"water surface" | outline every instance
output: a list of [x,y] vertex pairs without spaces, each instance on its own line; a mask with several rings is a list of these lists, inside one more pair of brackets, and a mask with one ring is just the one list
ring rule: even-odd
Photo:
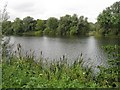
[[77,59],[81,54],[82,53],[84,60],[86,64],[95,66],[100,65],[106,65],[107,57],[106,53],[104,51],[101,46],[108,45],[117,45],[119,43],[119,39],[113,38],[95,38],[94,36],[86,37],[75,37],[71,38],[63,37],[45,37],[47,36],[39,37],[27,37],[21,36],[23,37],[15,36],[10,36],[10,43],[15,44],[14,46],[14,50],[16,50],[16,46],[17,44],[21,44],[25,52],[30,50],[35,51],[35,54],[36,58],[40,56],[40,52],[42,51],[43,55],[44,58],[48,58],[48,60],[54,60],[54,59],[58,60],[64,55],[68,58],[68,62],[70,62],[70,63]]

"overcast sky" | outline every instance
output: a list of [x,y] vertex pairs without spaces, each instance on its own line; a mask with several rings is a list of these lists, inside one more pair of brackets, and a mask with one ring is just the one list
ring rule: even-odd
[[10,20],[14,20],[17,16],[18,17],[22,19],[27,16],[30,16],[34,18],[35,19],[48,19],[50,17],[55,17],[59,19],[59,17],[63,16],[67,14],[73,15],[74,13],[78,15],[78,16],[85,15],[83,16],[88,17],[88,21],[95,22],[96,22],[96,19],[100,12],[102,12],[102,10],[109,6],[113,4],[115,2],[120,0],[0,0],[0,8],[2,8],[5,4],[6,3],[8,4],[7,8],[7,12],[8,11],[10,16]]

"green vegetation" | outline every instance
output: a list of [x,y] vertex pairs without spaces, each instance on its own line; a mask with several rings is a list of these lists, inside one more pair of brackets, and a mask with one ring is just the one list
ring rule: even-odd
[[[31,17],[29,16],[25,17],[22,21],[20,18],[17,18],[13,21],[15,22],[7,21],[7,19],[3,21],[2,26],[3,28],[2,33],[5,35],[35,35],[39,36],[43,35],[58,36],[71,36],[76,35],[74,36],[84,35],[88,35],[105,36],[120,36],[120,1],[116,2],[112,5],[111,6],[106,8],[103,12],[99,14],[97,18],[97,21],[94,25],[92,22],[88,22],[87,17],[81,16],[79,17],[75,14],[71,16],[72,15],[67,15],[60,17],[59,21],[57,18],[53,17],[51,17],[46,20],[39,19],[35,20]],[[38,31],[40,32],[35,32]],[[31,32],[33,33],[30,33]]]
[[76,60],[72,65],[69,65],[65,56],[58,61],[46,62],[48,61],[43,58],[42,57],[42,51],[41,53],[41,57],[36,62],[34,59],[33,53],[29,54],[30,55],[27,54],[24,56],[21,55],[21,47],[22,46],[18,45],[18,55],[17,53],[8,55],[7,52],[3,52],[2,69],[2,87],[5,88],[90,88],[88,87],[95,88],[117,88],[119,84],[118,80],[119,80],[120,77],[118,77],[119,67],[120,54],[118,51],[118,50],[120,47],[116,45],[114,46],[108,46],[104,47],[107,53],[108,51],[109,55],[114,57],[112,61],[112,59],[109,60],[110,63],[108,68],[106,68],[101,66],[97,67],[100,69],[100,72],[95,76],[92,71],[91,68],[86,68],[82,66],[83,64],[82,60],[83,60],[82,56]]
[[109,7],[108,7],[104,10],[103,11],[100,15],[99,13],[99,16],[97,17],[97,21],[96,25],[97,23],[97,28],[100,28],[97,30],[100,34],[105,35],[116,35],[120,36],[120,1],[116,2],[112,5]]
[[2,27],[3,27],[2,33],[6,35],[49,35],[53,36],[58,35],[62,36],[71,35],[79,35],[84,34],[84,35],[88,33],[89,29],[89,24],[86,17],[85,19],[84,16],[82,16],[78,19],[77,15],[76,14],[72,15],[74,16],[66,15],[60,18],[60,20],[56,19],[58,18],[52,17],[51,17],[46,20],[40,20],[42,19],[35,20],[31,17],[29,16],[25,17],[22,21],[20,18],[17,18],[13,21],[15,22],[7,21],[3,21]]
[[[120,81],[120,76],[118,76],[120,71],[119,67],[120,61],[120,46],[116,45],[112,46],[108,45],[103,47],[106,52],[108,53],[109,57],[108,64],[110,65],[107,67],[97,66],[100,70],[100,72],[95,75],[94,74],[91,68],[87,68],[83,67],[83,60],[82,55],[81,53],[81,57],[76,60],[72,65],[69,65],[65,56],[58,61],[48,62],[49,60],[42,58],[42,51],[39,60],[35,60],[33,53],[29,54],[22,55],[21,52],[22,52],[21,45],[18,45],[17,50],[18,51],[12,52],[9,50],[10,46],[8,45],[9,41],[9,40],[2,44],[2,59],[0,62],[0,68],[2,65],[2,84],[2,88],[119,88]],[[7,21],[6,15],[7,17],[7,11],[6,13],[4,9],[4,13],[2,15],[2,33],[5,35],[45,35],[59,35],[63,36],[72,35],[87,35],[85,34],[94,35],[94,34],[101,35],[105,35],[103,36],[110,35],[120,35],[120,5],[120,1],[115,3],[102,12],[98,17],[98,20],[96,24],[91,23],[86,20],[88,19],[83,16],[81,16],[78,18],[76,14],[72,15],[74,16],[66,15],[60,18],[60,21],[56,18],[52,17],[47,20],[40,20],[42,19],[35,20],[31,17],[29,16],[25,17],[22,21],[20,18],[17,18],[13,21],[15,22]]]

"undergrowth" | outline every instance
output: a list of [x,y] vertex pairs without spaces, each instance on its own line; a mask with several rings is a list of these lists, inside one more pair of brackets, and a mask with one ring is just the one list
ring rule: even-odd
[[[97,67],[101,70],[100,71],[97,76],[94,76],[92,71],[91,68],[87,68],[87,69],[82,66],[83,64],[83,58],[78,58],[77,61],[76,59],[72,65],[67,64],[67,60],[64,55],[63,58],[59,61],[55,61],[49,62],[46,60],[42,58],[38,58],[40,59],[36,61],[35,62],[33,54],[27,55],[29,54],[27,54],[23,56],[19,53],[16,56],[16,52],[9,55],[9,59],[4,55],[6,55],[5,52],[3,53],[2,62],[2,88],[119,88],[119,81],[120,77],[118,77],[119,72],[120,56],[118,49],[119,49],[119,46],[115,45],[116,46],[107,46],[103,47],[104,49],[112,59],[108,60],[109,66],[108,68],[102,67],[103,66],[99,66]],[[18,48],[18,52],[21,52],[20,51],[21,47],[19,44]]]

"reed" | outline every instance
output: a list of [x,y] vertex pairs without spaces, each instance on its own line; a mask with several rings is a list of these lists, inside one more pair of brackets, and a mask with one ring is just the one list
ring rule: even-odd
[[[22,50],[20,45],[18,45],[18,49],[17,49],[16,53],[11,53],[9,57],[9,62],[7,61],[5,57],[5,52],[4,54],[2,62],[2,88],[101,88],[107,88],[118,87],[119,82],[118,81],[118,75],[116,70],[118,70],[118,68],[116,68],[111,65],[111,67],[110,68],[106,68],[99,66],[100,71],[97,76],[94,76],[92,71],[91,68],[87,68],[87,69],[83,67],[83,61],[82,54],[79,56],[81,57],[76,60],[73,61],[75,62],[71,65],[69,65],[67,61],[67,57],[64,56],[58,61],[53,60],[55,61],[48,60],[52,62],[50,62],[42,57],[42,51],[39,59],[35,61],[34,55],[32,51],[31,52],[30,54],[27,54],[23,56],[21,53],[21,49]],[[111,53],[114,49],[115,53],[116,51],[117,50],[112,48],[119,48],[116,46],[114,47],[106,47],[104,48],[109,48],[108,50],[112,49]],[[118,58],[114,59],[117,60]],[[109,72],[110,71],[112,72]]]

